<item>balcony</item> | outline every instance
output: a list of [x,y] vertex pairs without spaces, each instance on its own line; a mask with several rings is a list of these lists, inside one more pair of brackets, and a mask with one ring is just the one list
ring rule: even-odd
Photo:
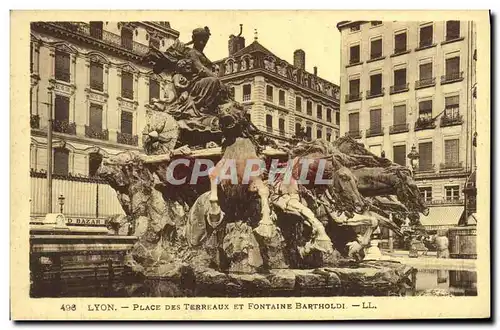
[[91,80],[90,83],[90,87],[92,90],[101,91],[101,93],[104,89],[104,82],[103,84],[102,80]]
[[368,137],[383,136],[384,132],[383,131],[383,127],[375,127],[366,130],[366,135],[365,135],[368,139]]
[[346,94],[345,99],[346,101],[344,102],[348,103],[351,102],[360,101],[362,97],[362,92],[358,93],[356,93]]
[[394,53],[390,56],[393,57],[394,57],[410,53],[410,50],[405,47],[406,48],[394,49]]
[[95,128],[85,125],[85,136],[92,138],[103,140],[109,140],[109,132],[107,129],[103,130],[104,129]]
[[356,139],[360,139],[361,137],[361,131],[357,130],[353,131],[350,131],[346,132],[346,136],[352,137],[352,138]]
[[407,84],[396,85],[390,86],[390,95],[409,91],[409,83],[405,83]]
[[422,40],[419,42],[419,46],[414,50],[417,51],[426,49],[436,46],[432,39],[424,39],[426,40]]
[[284,130],[280,129],[279,131],[279,135],[283,137],[285,137],[285,135],[286,135]]
[[362,63],[360,60],[360,58],[350,58],[348,66],[354,66],[358,65]]
[[68,82],[69,84],[70,80],[70,72],[66,70],[58,69],[56,67],[55,74],[55,79],[61,81]]
[[244,102],[252,100],[251,99],[251,94],[244,94],[243,96],[243,100]]
[[380,53],[374,53],[370,54],[370,59],[366,62],[368,63],[373,62],[384,59],[385,58],[382,54],[382,52],[378,52]]
[[279,100],[279,105],[285,107],[286,105],[285,100]]
[[445,127],[450,126],[461,125],[463,122],[463,116],[461,115],[457,115],[449,116],[445,114],[445,115],[442,116],[440,122],[440,127]]
[[273,100],[273,96],[271,95],[266,95],[266,101],[271,102],[272,104]]
[[464,73],[462,70],[461,72],[457,72],[447,73],[446,75],[442,75],[441,78],[441,84],[448,84],[450,83],[462,81],[464,79],[463,74]]
[[384,96],[385,90],[385,88],[380,88],[382,89],[373,90],[369,90],[368,89],[366,98],[369,99],[373,98],[380,97]]
[[450,198],[448,199],[444,198],[446,199],[437,200],[433,200],[429,202],[426,202],[426,204],[433,205],[464,205],[464,199],[456,198]]
[[40,119],[39,115],[30,114],[30,127],[33,129],[39,129],[40,127]]
[[390,130],[389,133],[391,134],[395,134],[407,132],[409,131],[409,124],[407,123],[403,124],[398,124],[390,126]]
[[463,164],[463,162],[450,162],[446,163],[441,163],[440,166],[440,171],[460,171],[464,169]]
[[124,98],[132,100],[134,99],[134,93],[132,89],[122,88],[121,95]]
[[269,133],[273,133],[273,129],[272,126],[266,126],[266,132]]
[[75,135],[76,135],[76,126],[75,122],[71,123],[67,120],[54,120],[52,123],[52,127],[53,131],[66,134]]
[[41,22],[36,24],[40,26],[59,29],[89,38],[90,40],[94,40],[105,43],[126,51],[134,53],[139,56],[143,56],[147,54],[150,47],[128,39],[123,38],[119,35],[93,27],[86,23],[82,22]]
[[465,39],[464,37],[460,37],[460,35],[446,35],[445,41],[441,42],[441,45],[443,45],[455,42],[461,41]]
[[117,132],[117,142],[121,144],[124,144],[134,146],[138,146],[138,136],[136,135],[129,134],[127,133]]
[[419,117],[415,123],[415,131],[423,130],[428,129],[432,129],[436,128],[436,126],[435,121],[431,118],[423,117]]
[[415,82],[415,89],[420,89],[428,87],[432,87],[435,86],[435,77],[431,77],[433,78],[429,78],[417,80]]

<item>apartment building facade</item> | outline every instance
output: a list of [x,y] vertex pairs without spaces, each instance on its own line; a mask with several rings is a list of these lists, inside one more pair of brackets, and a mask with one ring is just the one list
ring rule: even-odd
[[229,56],[215,62],[214,69],[223,82],[230,86],[236,100],[242,103],[249,111],[251,121],[261,130],[268,133],[271,137],[282,140],[289,140],[298,132],[304,129],[309,139],[319,138],[334,141],[340,135],[339,87],[333,83],[319,77],[316,66],[313,73],[305,71],[305,61],[306,55],[303,50],[295,50],[294,55],[294,63],[290,64],[278,57],[258,42],[257,37],[250,45],[246,46],[244,37],[231,35],[228,42]]
[[460,217],[464,199],[463,190],[466,179],[475,168],[475,156],[473,144],[475,132],[475,99],[476,83],[475,66],[477,58],[474,22],[466,21],[412,22],[386,21],[345,21],[336,25],[341,33],[342,46],[341,63],[341,134],[347,134],[357,139],[375,154],[384,156],[403,166],[411,166],[408,156],[413,147],[419,155],[418,165],[415,169],[415,177],[425,199],[430,205],[445,206],[431,209],[437,222],[439,218],[450,219]]

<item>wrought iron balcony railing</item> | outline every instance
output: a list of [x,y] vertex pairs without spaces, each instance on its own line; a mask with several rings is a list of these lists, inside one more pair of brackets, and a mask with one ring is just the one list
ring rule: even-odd
[[463,162],[450,162],[446,163],[446,162],[440,164],[440,170],[462,170],[463,168]]
[[355,130],[357,131],[350,131],[346,132],[346,135],[351,137],[355,139],[357,139],[361,138],[361,131],[359,130]]
[[117,142],[121,144],[125,144],[134,146],[138,146],[138,135],[134,135],[126,133],[121,132],[117,132]]
[[436,128],[436,126],[435,121],[431,118],[419,117],[415,123],[415,131],[427,129],[432,129]]
[[53,131],[72,135],[76,135],[76,125],[73,121],[73,124],[66,120],[54,120],[52,124]]
[[243,97],[243,101],[250,101],[251,99],[251,94],[244,94]]
[[390,126],[390,134],[395,134],[399,133],[408,132],[409,130],[409,124],[407,123],[403,124],[398,124]]
[[66,82],[70,82],[70,72],[66,70],[56,69],[55,72],[55,79],[58,80]]
[[463,80],[463,71],[459,72],[456,72],[448,73],[444,75],[441,76],[441,84],[443,84],[455,82]]
[[369,137],[380,136],[384,134],[383,127],[375,127],[366,130],[366,137]]
[[426,204],[435,205],[463,205],[464,203],[464,199],[456,198],[451,198],[447,199],[445,198],[439,200],[439,199],[426,202]]
[[266,95],[266,101],[271,102],[273,102],[273,96],[269,95]]
[[406,48],[406,44],[405,47],[397,48],[394,49],[394,55],[397,55],[407,52],[408,49]]
[[35,115],[31,114],[30,117],[30,127],[34,129],[39,129],[40,127],[40,117],[39,115]]
[[109,132],[106,128],[105,130],[101,129],[95,128],[85,125],[85,135],[90,138],[93,138],[103,140],[109,140]]
[[407,84],[396,85],[390,86],[390,94],[400,93],[401,92],[405,92],[409,90],[409,83],[405,83]]
[[123,38],[119,35],[109,32],[110,31],[101,30],[95,27],[90,28],[92,27],[88,24],[83,22],[44,22],[44,24],[48,24],[75,33],[94,39],[99,40],[106,43],[125,50],[130,51],[138,55],[143,56],[147,54],[149,50],[149,46],[144,45],[140,43]]
[[429,78],[417,80],[415,82],[415,89],[418,89],[428,87],[435,86],[435,77],[431,77],[433,78]]
[[360,60],[360,58],[350,58],[349,63],[349,65],[353,65],[361,63]]
[[384,96],[385,90],[385,88],[381,88],[381,89],[372,90],[368,90],[367,93],[366,99],[372,98]]
[[361,100],[362,96],[362,92],[358,92],[360,93],[354,93],[346,94],[345,99],[346,99],[346,103],[348,102],[352,102]]
[[134,91],[131,89],[122,88],[121,95],[123,98],[127,98],[128,99],[133,100],[134,96]]
[[443,115],[441,118],[440,122],[440,126],[443,127],[449,126],[460,125],[463,123],[463,116],[461,115],[457,115],[451,116]]
[[104,89],[104,82],[103,84],[102,80],[91,80],[90,83],[90,88],[93,90],[101,91],[101,93]]

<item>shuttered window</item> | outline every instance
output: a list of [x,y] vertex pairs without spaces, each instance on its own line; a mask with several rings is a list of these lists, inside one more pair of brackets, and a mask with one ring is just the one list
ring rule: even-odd
[[394,71],[394,85],[398,87],[405,86],[406,86],[406,68],[402,68],[404,69],[399,69]]
[[427,142],[423,143],[419,143],[419,148],[418,152],[420,157],[419,160],[419,170],[423,171],[432,169],[433,160],[432,159],[432,142]]
[[456,75],[459,73],[460,67],[460,57],[459,56],[455,57],[446,59],[446,76],[452,78],[454,78],[452,76]]
[[359,131],[359,113],[352,113],[350,114],[349,115],[349,130],[350,132],[354,132]]
[[432,45],[433,41],[433,26],[431,25],[423,27],[420,28],[420,47],[424,47]]
[[377,131],[377,132],[381,130],[381,109],[375,109],[370,111],[370,129],[373,131]]
[[459,161],[459,140],[457,139],[454,139],[450,140],[445,140],[445,164],[448,165],[458,165]]
[[302,98],[300,97],[296,97],[296,110],[298,111],[302,111]]
[[381,94],[382,90],[382,74],[376,74],[370,76],[370,91],[371,95],[376,95]]
[[360,80],[358,79],[354,79],[349,81],[349,94],[355,96],[359,95],[360,89]]
[[455,117],[459,116],[459,95],[455,95],[457,96],[446,97],[445,100],[445,115],[449,117]]
[[95,62],[91,62],[90,67],[90,85],[91,89],[97,90],[99,91],[103,91],[103,65],[100,63]]
[[121,116],[121,133],[124,133],[132,135],[133,130],[132,125],[133,127],[133,113],[131,112],[126,111],[122,111]]
[[59,80],[67,82],[70,82],[70,55],[66,53],[60,51],[56,51],[55,56],[55,77],[58,81]]
[[63,175],[68,175],[69,171],[69,152],[67,149],[63,148],[55,148],[54,151],[54,159],[53,172],[54,174]]
[[354,46],[351,46],[350,49],[350,62],[351,64],[360,62],[360,46],[358,45]]
[[393,121],[393,125],[402,125],[406,124],[406,105],[397,105],[399,106],[394,106]]
[[407,49],[407,36],[406,32],[401,32],[403,33],[396,34],[395,37],[395,48],[394,53],[398,54],[399,53],[405,52]]
[[63,122],[69,122],[69,98],[64,96],[58,95],[56,95],[55,100],[55,114],[54,118],[56,121]]
[[406,147],[405,145],[402,145],[398,146],[394,146],[393,149],[393,162],[402,166],[406,166]]
[[378,39],[376,40],[372,40],[371,43],[370,58],[373,59],[379,58],[382,57],[382,39]]
[[133,99],[134,95],[133,90],[133,75],[132,73],[123,71],[122,73],[121,82],[121,96],[125,98],[132,99]]
[[432,63],[428,63],[424,64],[420,64],[419,69],[419,76],[420,80],[428,80],[432,79]]
[[447,21],[446,24],[446,40],[451,40],[455,39],[460,38],[460,21]]
[[432,100],[428,100],[424,101],[420,101],[419,104],[419,116],[422,117],[428,118],[432,117]]
[[102,131],[102,105],[95,104],[91,104],[90,107],[90,121],[89,125],[94,131],[98,132]]

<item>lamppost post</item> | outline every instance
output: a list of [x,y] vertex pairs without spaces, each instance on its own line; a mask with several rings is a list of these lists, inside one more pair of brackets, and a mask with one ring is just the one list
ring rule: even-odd
[[60,211],[61,215],[63,213],[63,209],[65,198],[62,194],[58,197],[60,207]]

